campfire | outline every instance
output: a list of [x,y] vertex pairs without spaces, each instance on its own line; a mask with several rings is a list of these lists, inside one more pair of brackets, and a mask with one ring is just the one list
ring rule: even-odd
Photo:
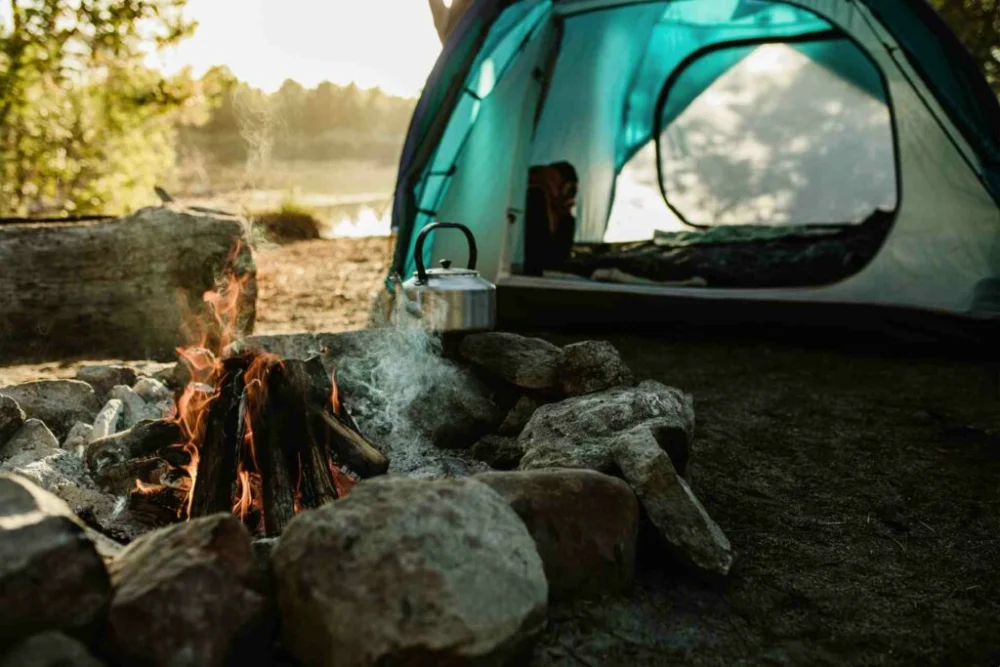
[[239,517],[255,535],[277,536],[295,514],[345,496],[359,479],[386,473],[389,460],[362,434],[339,396],[335,372],[328,373],[318,356],[307,360],[286,360],[262,351],[247,351],[227,358],[226,350],[238,331],[237,312],[245,280],[230,273],[217,289],[204,293],[207,317],[192,317],[187,331],[192,344],[177,350],[190,379],[176,398],[176,412],[167,424],[153,430],[154,442],[172,438],[176,439],[150,456],[134,458],[125,465],[137,471],[129,499],[130,511],[150,523],[160,524],[228,511]]

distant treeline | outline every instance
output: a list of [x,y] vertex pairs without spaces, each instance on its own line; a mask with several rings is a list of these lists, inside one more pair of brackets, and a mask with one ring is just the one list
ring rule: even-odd
[[389,95],[378,88],[364,90],[353,84],[345,86],[324,82],[311,90],[292,80],[286,80],[277,92],[269,94],[233,80],[206,122],[179,127],[178,147],[182,155],[194,152],[223,164],[243,163],[255,157],[255,152],[272,159],[325,161],[345,159],[391,163],[398,159],[416,100]]

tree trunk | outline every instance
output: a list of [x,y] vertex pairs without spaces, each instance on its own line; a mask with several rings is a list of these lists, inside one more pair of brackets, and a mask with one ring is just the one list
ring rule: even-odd
[[175,348],[188,344],[184,327],[193,315],[205,314],[204,293],[218,286],[216,281],[228,273],[244,279],[237,307],[237,335],[251,334],[254,325],[256,300],[256,267],[240,218],[192,212],[170,207],[144,208],[126,218],[97,222],[0,225],[0,362],[47,360],[76,355],[111,358],[169,360],[175,358]]

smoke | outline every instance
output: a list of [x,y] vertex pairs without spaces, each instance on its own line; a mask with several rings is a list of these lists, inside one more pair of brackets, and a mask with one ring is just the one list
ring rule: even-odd
[[396,299],[377,335],[367,344],[363,355],[343,358],[337,372],[337,381],[349,398],[349,408],[362,430],[383,449],[390,459],[390,473],[419,477],[469,473],[468,463],[441,450],[436,445],[457,424],[467,423],[471,416],[491,415],[495,410],[491,398],[470,374],[442,356],[442,341],[439,335],[427,330],[399,289],[397,281]]

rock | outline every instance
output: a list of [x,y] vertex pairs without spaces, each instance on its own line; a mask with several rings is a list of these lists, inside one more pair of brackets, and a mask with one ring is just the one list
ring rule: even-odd
[[526,396],[522,396],[507,415],[497,431],[498,435],[512,437],[516,438],[523,430],[540,404],[533,398]]
[[382,348],[385,340],[394,338],[396,333],[393,329],[360,329],[352,331],[337,333],[305,333],[247,336],[236,341],[223,350],[223,358],[239,355],[247,351],[256,350],[271,353],[286,359],[306,360],[317,355],[324,357],[324,364],[329,359],[331,363],[340,358],[350,356],[365,356],[372,348]]
[[290,523],[272,555],[285,645],[304,666],[433,665],[500,665],[513,658],[545,624],[547,588],[541,560],[526,527],[500,495],[486,485],[471,479],[432,481],[385,477],[363,481],[345,498],[317,510],[301,513]]
[[526,472],[502,472],[479,475],[475,477],[501,494],[525,523],[535,542],[543,562],[552,601],[625,593],[631,588],[634,577],[639,514],[636,498],[627,484],[619,479],[588,470],[539,470]]
[[80,368],[76,375],[76,379],[88,383],[94,390],[97,398],[102,403],[106,401],[109,393],[113,387],[119,385],[131,386],[137,382],[137,371],[129,367],[118,365],[94,365]]
[[0,462],[7,463],[15,460],[17,465],[44,457],[58,450],[59,444],[57,439],[44,423],[37,419],[28,419],[14,435],[4,445],[0,446]]
[[95,440],[115,434],[119,429],[119,425],[123,421],[124,409],[124,405],[121,400],[113,398],[109,400],[102,410],[98,414],[94,421],[91,431],[91,440]]
[[60,449],[54,449],[48,454],[33,461],[21,463],[16,457],[0,466],[0,472],[15,473],[27,478],[45,490],[66,502],[74,514],[90,512],[103,523],[110,520],[115,511],[116,497],[101,492],[89,475],[81,458],[73,452]]
[[27,417],[42,420],[59,439],[64,438],[77,421],[91,423],[102,406],[90,384],[76,380],[40,380],[34,382],[2,388],[0,392],[14,399],[24,411]]
[[587,468],[611,474],[616,468],[614,451],[618,437],[625,432],[641,426],[652,432],[661,446],[668,452],[677,470],[684,474],[690,454],[690,445],[694,430],[693,400],[688,394],[653,381],[645,381],[635,388],[618,388],[574,398],[543,406],[536,411],[518,439],[519,445],[525,453],[518,467],[523,470],[546,468]]
[[50,631],[38,634],[24,640],[0,656],[0,667],[102,667],[103,663],[96,659],[82,643],[59,632]]
[[491,468],[485,463],[478,461],[471,461],[458,457],[435,455],[426,457],[422,464],[405,472],[405,476],[411,479],[426,480],[457,479],[466,478],[481,473],[489,472]]
[[130,544],[110,566],[113,591],[105,644],[110,658],[116,663],[179,667],[210,667],[231,664],[257,664],[267,645],[267,602],[263,593],[264,585],[253,551],[249,534],[237,518],[221,514],[193,520],[144,535]]
[[123,405],[123,416],[121,424],[124,429],[129,429],[141,421],[161,419],[165,416],[155,405],[149,405],[130,387],[122,385],[117,385],[109,393],[109,398],[120,400]]
[[81,422],[77,422],[71,429],[63,443],[63,449],[74,452],[82,458],[86,450],[87,445],[92,439],[94,428],[92,425]]
[[26,419],[26,415],[14,399],[5,395],[0,395],[0,449],[21,428]]
[[60,630],[84,638],[91,638],[104,617],[110,596],[109,579],[100,555],[79,521],[73,517],[66,504],[22,477],[0,474],[0,645],[7,645],[36,633],[48,630]]
[[384,350],[374,349],[364,356],[343,359],[337,367],[337,381],[350,411],[367,437],[384,448],[391,462],[390,472],[407,471],[420,464],[426,450],[434,453],[434,446],[449,449],[465,449],[498,426],[505,412],[495,404],[491,390],[469,370],[458,367],[438,355],[425,334],[398,332],[394,345]]
[[578,396],[606,390],[613,387],[633,385],[634,379],[630,371],[622,360],[618,351],[612,344],[606,341],[585,341],[564,347],[558,367],[558,381],[562,393],[567,396]]
[[513,470],[517,468],[523,453],[515,438],[495,435],[487,435],[478,442],[469,450],[469,454],[474,458],[485,463],[495,470]]
[[468,369],[455,369],[454,375],[447,382],[436,382],[425,386],[423,397],[411,403],[407,412],[414,427],[427,439],[439,448],[448,449],[467,449],[484,435],[497,427],[504,414],[493,401],[491,391]]
[[653,525],[670,546],[672,552],[687,564],[712,577],[727,575],[735,557],[731,545],[722,530],[711,518],[685,481],[676,471],[668,455],[648,428],[640,427],[619,437],[615,451],[615,460],[623,476],[632,488]]
[[466,336],[461,342],[459,352],[462,357],[494,375],[503,379],[512,384],[525,389],[536,390],[548,390],[554,388],[557,382],[557,370],[562,351],[559,347],[538,338],[529,338],[510,333],[500,332],[486,332]]
[[190,372],[186,365],[182,363],[175,363],[167,366],[153,374],[153,378],[160,381],[172,390],[179,390],[186,386],[190,380]]
[[173,394],[169,388],[162,382],[156,379],[149,377],[142,377],[131,387],[145,402],[155,404],[163,403],[172,399]]

